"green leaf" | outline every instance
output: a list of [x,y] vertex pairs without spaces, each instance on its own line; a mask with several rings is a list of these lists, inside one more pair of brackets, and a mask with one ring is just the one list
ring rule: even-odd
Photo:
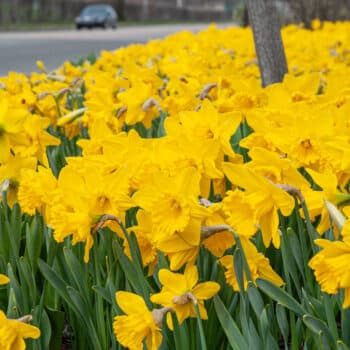
[[52,330],[50,320],[45,310],[40,308],[42,307],[38,305],[34,309],[32,313],[33,317],[33,324],[40,328],[41,333],[40,340],[41,347],[42,349],[59,350],[59,348],[51,348],[50,345],[49,345],[53,335],[55,338],[55,334]]
[[322,341],[327,343],[332,347],[330,348],[335,348],[336,343],[328,327],[322,320],[318,319],[311,315],[304,315],[303,317],[303,321],[306,326],[313,332],[320,336],[321,336]]
[[264,305],[263,300],[259,292],[255,286],[251,281],[250,283],[249,281],[247,290],[248,296],[248,298],[253,309],[258,318],[259,318],[264,308]]
[[306,312],[302,306],[290,295],[287,292],[280,288],[275,285],[269,281],[259,278],[255,281],[260,289],[271,298],[279,303],[284,306],[293,311],[297,314],[301,316],[305,314]]
[[281,332],[285,342],[286,343],[288,342],[289,330],[289,325],[285,308],[280,304],[277,303],[276,306],[276,315],[278,326]]
[[7,207],[4,207],[4,203],[0,203],[0,243],[1,241],[0,248],[0,254],[4,259],[6,265],[10,258],[10,245],[9,232],[7,228],[8,224],[8,223],[6,219],[5,211],[7,211]]
[[240,324],[242,330],[243,336],[247,339],[249,335],[249,323],[250,315],[249,302],[245,292],[240,292],[239,314],[239,318]]
[[248,345],[245,339],[234,321],[224,305],[217,294],[214,298],[214,305],[217,315],[217,316],[231,346],[235,350],[248,350]]
[[158,251],[157,256],[158,254],[158,263],[157,265],[158,269],[169,269],[169,263],[164,255],[161,251]]
[[280,350],[280,348],[277,343],[275,339],[271,334],[272,333],[268,332],[266,338],[265,349],[274,350]]
[[58,294],[69,303],[71,300],[67,292],[66,288],[66,284],[64,281],[51,267],[46,264],[43,260],[39,259],[38,262],[38,266],[40,270],[44,276],[55,289]]
[[244,283],[243,270],[243,266],[242,255],[240,249],[237,248],[234,253],[233,260],[234,270],[237,282],[239,286],[241,293],[244,293]]
[[80,295],[84,298],[84,302],[88,304],[91,302],[89,292],[89,288],[86,282],[86,275],[83,270],[81,264],[83,262],[79,261],[70,248],[64,247],[63,252],[66,264],[71,274],[71,278],[74,282],[74,287],[79,291]]
[[291,228],[288,228],[286,237],[293,256],[299,270],[304,278],[304,265],[302,251],[301,246],[296,234],[295,233]]
[[345,345],[347,344],[345,344],[340,340],[338,340],[337,343],[337,350],[350,350],[348,346]]
[[342,307],[341,314],[341,338],[344,343],[349,347],[350,347],[350,308],[345,309],[343,308]]
[[325,308],[327,324],[332,335],[334,339],[338,339],[339,337],[338,333],[338,329],[336,321],[336,313],[333,307],[333,305],[332,300],[328,294],[324,293],[322,293],[323,298],[324,310]]
[[29,259],[30,264],[33,270],[35,271],[37,267],[37,261],[40,256],[41,251],[43,243],[43,230],[39,228],[39,218],[37,215],[30,226],[28,222],[26,222],[26,250],[25,255],[27,259]]
[[251,318],[249,321],[249,338],[248,336],[249,345],[248,349],[260,350],[264,350],[264,346],[262,340],[262,339],[259,335],[255,327],[254,323]]
[[65,281],[50,267],[43,261],[40,258],[38,261],[38,266],[43,275],[53,287],[55,292],[63,298],[68,305],[71,310],[75,314],[79,316],[81,316],[77,307],[77,306],[72,300],[68,292],[67,291],[67,287]]
[[[242,264],[245,275],[247,281],[253,281],[251,275],[247,259],[239,236],[234,230],[230,230],[230,231],[234,236],[237,248],[236,251],[238,250],[237,255],[240,255],[241,259],[241,264]],[[242,291],[244,290],[242,289],[241,289]]]
[[304,200],[301,204],[303,211],[306,223],[307,232],[309,237],[311,248],[314,256],[316,253],[318,249],[319,251],[319,248],[315,245],[314,240],[320,237],[316,230],[312,224],[309,212],[305,202]]
[[72,301],[76,306],[82,322],[86,324],[88,333],[87,335],[93,345],[93,349],[99,350],[103,350],[99,340],[98,333],[96,329],[92,320],[91,313],[91,307],[84,302],[81,296],[76,289],[72,288],[73,287],[68,286],[67,291]]
[[291,338],[293,349],[300,349],[301,345],[307,337],[306,334],[308,330],[306,329],[302,320],[299,316],[295,322],[295,316],[292,312],[290,315],[291,334]]
[[19,255],[20,244],[21,240],[21,234],[22,220],[20,208],[18,204],[19,203],[15,203],[13,207],[11,212],[10,223],[10,228],[11,226],[10,232],[11,236],[13,236],[16,248],[17,256]]
[[184,322],[180,325],[179,323],[175,312],[171,313],[171,314],[173,325],[173,333],[175,344],[175,349],[189,349],[190,347],[189,340],[189,336],[187,331],[186,322]]
[[[53,310],[49,309],[48,312],[49,318],[50,318],[53,331],[53,334],[50,340],[50,345],[49,349],[52,350],[60,350],[61,348],[62,339],[62,335],[64,327],[64,312],[56,310]],[[48,347],[44,347],[44,349],[48,349]]]
[[92,286],[92,289],[98,294],[111,305],[113,304],[113,301],[110,294],[109,290],[105,290],[107,289],[99,286]]
[[151,307],[149,300],[149,290],[145,280],[145,276],[137,269],[135,267],[132,262],[125,254],[121,248],[118,242],[116,240],[116,251],[119,262],[125,274],[127,279],[136,293],[143,296],[148,306]]
[[[14,272],[10,263],[8,265],[8,270],[7,274],[10,279],[10,286],[13,292],[13,296],[12,300],[13,306],[15,306],[21,315],[25,314],[25,306],[21,289],[16,276]],[[9,315],[9,316],[13,317],[10,315]]]
[[26,305],[28,305],[28,309],[23,311],[27,312],[30,312],[31,307],[32,309],[32,304],[36,302],[37,291],[37,287],[35,281],[35,279],[32,274],[32,271],[27,261],[24,257],[20,257],[17,264],[18,272],[20,279],[20,283],[22,291],[22,294],[23,300],[27,300]]
[[[301,297],[301,289],[299,280],[300,276],[296,267],[296,264],[293,263],[294,258],[291,251],[289,244],[289,242],[285,236],[282,237],[281,248],[284,268],[291,277],[293,281],[295,286],[295,290],[298,292],[298,296]],[[292,287],[291,282],[286,279],[287,284],[289,284],[289,287]]]
[[302,299],[306,309],[307,309],[307,313],[312,314],[317,317],[323,319],[327,318],[326,317],[324,306],[322,302],[318,299],[314,298],[310,295],[303,289],[302,290]]
[[259,318],[260,323],[261,327],[261,332],[265,345],[265,349],[266,347],[266,338],[269,332],[270,324],[267,315],[267,310],[268,309],[264,308]]
[[15,293],[13,288],[11,287],[10,286],[9,293],[8,302],[7,311],[6,313],[8,317],[14,319],[19,317],[24,314],[22,313],[20,313],[16,299]]

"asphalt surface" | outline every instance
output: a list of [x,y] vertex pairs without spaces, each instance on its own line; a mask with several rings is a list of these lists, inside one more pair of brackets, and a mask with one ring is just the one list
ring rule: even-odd
[[177,24],[173,25],[154,25],[125,27],[114,30],[103,30],[99,29],[78,31],[74,30],[49,31],[27,32],[6,32],[0,33],[0,76],[7,75],[9,71],[23,72],[27,74],[37,70],[36,63],[37,60],[42,60],[49,71],[53,70],[67,60],[75,61],[92,53],[98,54],[102,50],[114,50],[120,47],[133,43],[142,43],[152,39],[162,38],[169,34],[183,30],[189,30],[196,32],[206,28],[209,24]]

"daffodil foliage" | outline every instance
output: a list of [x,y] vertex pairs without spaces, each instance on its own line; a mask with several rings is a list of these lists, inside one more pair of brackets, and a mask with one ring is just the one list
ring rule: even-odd
[[28,75],[11,72],[0,80],[0,284],[0,349],[61,349],[62,344],[73,349],[162,349],[350,349],[350,343],[350,121],[350,23],[315,22],[310,30],[292,24],[282,30],[289,70],[283,82],[262,89],[251,30],[247,28],[217,29],[214,25],[199,33],[182,32],[142,45],[133,45],[110,52],[104,51],[93,63],[84,59],[80,65],[67,62],[51,73],[38,61],[39,71]]

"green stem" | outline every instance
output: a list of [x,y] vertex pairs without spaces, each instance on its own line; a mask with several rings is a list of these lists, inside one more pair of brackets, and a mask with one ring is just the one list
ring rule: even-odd
[[11,253],[9,255],[12,260],[12,264],[15,263],[15,264],[11,266],[15,267],[18,265],[19,261],[19,245],[18,247],[19,242],[16,242],[15,237],[12,232],[11,227],[9,213],[9,209],[7,201],[7,193],[6,191],[2,191],[2,203],[5,220],[5,224],[7,232],[7,235],[9,239],[11,249]]
[[59,100],[55,97],[53,96],[55,101],[56,107],[58,113],[58,117],[61,118],[62,116],[61,107],[60,109]]
[[290,278],[290,274],[287,266],[289,262],[290,264],[291,258],[292,257],[288,256],[286,249],[287,242],[284,234],[283,236],[282,234],[281,250],[283,265],[284,278],[286,282],[286,287],[289,294],[292,295],[291,285]]
[[[106,327],[104,316],[104,310],[102,297],[97,293],[96,292],[97,303],[96,301],[97,321],[97,326],[99,333],[100,340],[104,349],[107,348]],[[93,250],[95,274],[96,281],[98,286],[102,286],[102,281],[100,273],[100,264],[98,252],[98,245],[94,243]]]
[[253,282],[249,267],[245,254],[243,247],[241,243],[239,235],[232,229],[228,230],[233,234],[236,242],[237,247],[239,248],[242,253],[242,261],[245,274],[246,274],[247,282]]
[[129,233],[124,225],[120,222],[118,222],[119,225],[122,230],[125,237],[128,243],[132,259],[137,269],[138,269],[142,272],[143,271],[141,258],[137,252],[136,251],[136,247],[133,243],[130,237]]
[[299,350],[298,340],[296,328],[295,318],[295,314],[291,311],[289,311],[290,321],[291,339],[291,349],[294,350]]
[[313,255],[315,255],[317,251],[316,245],[314,243],[314,239],[318,238],[315,232],[315,230],[312,224],[308,209],[307,210],[306,202],[302,200],[301,205],[304,213],[306,224],[306,226],[308,234],[310,241],[311,248],[313,253]]
[[198,325],[200,337],[201,346],[201,350],[207,350],[206,340],[205,339],[203,327],[202,320],[201,320],[199,308],[198,303],[194,303],[194,305],[196,313]]
[[307,250],[307,243],[304,234],[303,222],[300,216],[297,211],[296,215],[297,225],[297,232],[299,233],[300,245],[303,258],[304,272],[306,280],[306,286],[308,291],[312,294],[314,293],[314,283],[312,273],[309,267],[308,268],[308,263],[310,256],[310,255]]

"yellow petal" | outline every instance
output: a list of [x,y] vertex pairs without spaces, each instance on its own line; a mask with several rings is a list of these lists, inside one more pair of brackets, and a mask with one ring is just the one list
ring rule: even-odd
[[0,274],[0,285],[6,284],[10,282],[10,280],[7,276]]
[[201,283],[196,286],[192,291],[193,295],[199,300],[203,299],[204,300],[208,299],[214,296],[220,290],[220,286],[218,283],[209,281],[207,282]]
[[172,300],[174,298],[174,294],[169,292],[163,291],[161,293],[157,293],[152,295],[150,299],[151,299],[152,303],[158,304],[163,306],[166,307],[170,307],[173,305]]
[[193,308],[193,304],[191,303],[187,303],[189,304],[179,305],[174,307],[179,324],[182,324],[183,321],[189,317],[190,317],[191,313],[191,309]]
[[243,165],[239,165],[226,162],[222,164],[223,170],[225,174],[231,182],[231,183],[242,187],[247,190],[252,191],[263,191],[261,183],[262,182],[260,178],[254,174],[251,170],[247,168]]
[[16,322],[16,328],[18,335],[19,333],[21,337],[26,338],[31,338],[35,339],[39,338],[41,333],[39,328],[36,327],[25,323],[14,320],[11,320],[11,322]]
[[157,248],[160,250],[165,253],[169,253],[182,251],[186,250],[191,249],[191,245],[188,244],[179,234],[175,234],[174,236],[170,238],[156,243]]
[[197,256],[199,251],[199,247],[196,247],[182,251],[174,253],[169,253],[168,255],[170,262],[170,269],[173,270],[179,270],[183,265],[187,263],[190,264],[194,264],[194,262]]
[[189,167],[182,172],[182,176],[178,178],[179,183],[178,184],[178,189],[177,189],[182,195],[187,196],[198,196],[200,193],[199,182],[200,184],[200,176],[198,170],[192,167]]
[[345,288],[344,295],[343,308],[347,308],[350,307],[350,288]]
[[197,283],[198,279],[198,271],[197,266],[193,265],[187,265],[185,270],[184,274],[187,284],[187,286],[188,290],[192,290],[193,286]]
[[263,240],[265,247],[269,247],[272,237],[274,237],[274,245],[279,243],[278,239],[275,234],[276,231],[277,233],[278,227],[278,223],[279,221],[277,212],[274,207],[273,209],[269,212],[265,214],[259,219],[259,223],[262,233]]
[[203,302],[200,302],[198,303],[199,311],[201,319],[207,320],[208,318],[207,312]]
[[201,225],[201,221],[199,220],[194,219],[190,219],[189,223],[186,227],[183,232],[179,232],[178,235],[179,236],[187,243],[192,246],[199,246],[200,240]]
[[174,273],[166,269],[161,269],[158,276],[161,283],[164,286],[170,291],[174,293],[174,297],[176,295],[180,295],[187,291],[187,286],[186,281],[184,275],[176,273]]
[[149,312],[149,311],[142,297],[133,293],[128,292],[124,291],[118,291],[116,294],[116,300],[118,305],[122,310],[123,312],[127,314],[138,313]]
[[295,204],[293,197],[284,191],[278,188],[274,187],[274,189],[272,195],[274,201],[276,206],[280,209],[282,214],[285,216],[289,216],[294,208]]
[[152,332],[146,339],[146,348],[150,350],[158,350],[162,342],[162,333],[158,331],[154,331],[156,332]]

